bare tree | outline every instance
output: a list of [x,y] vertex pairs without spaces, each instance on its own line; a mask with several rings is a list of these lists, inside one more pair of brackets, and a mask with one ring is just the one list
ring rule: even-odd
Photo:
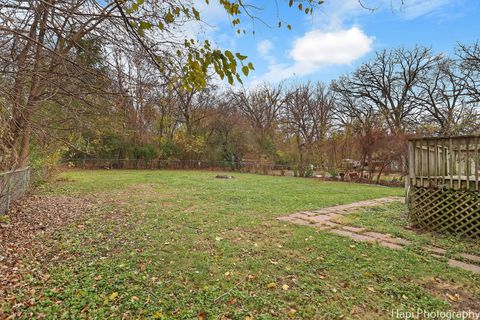
[[472,96],[468,94],[468,76],[460,70],[458,62],[449,58],[442,58],[435,66],[429,69],[427,74],[418,83],[419,90],[415,90],[415,96],[424,112],[424,119],[423,123],[430,124],[435,123],[437,134],[449,136],[450,135],[468,134],[478,129],[478,122],[479,118],[478,107],[472,100]]
[[336,104],[335,111],[335,117],[343,127],[354,136],[355,145],[360,155],[360,171],[363,175],[365,165],[372,162],[376,144],[379,136],[379,131],[383,131],[382,124],[382,116],[376,108],[368,99],[356,98],[352,97],[348,88],[349,78],[343,77],[332,83],[332,89],[335,93]]
[[365,100],[363,103],[368,103],[373,105],[383,117],[386,122],[391,133],[396,134],[405,132],[410,124],[415,121],[415,116],[419,111],[419,107],[414,97],[414,91],[418,83],[425,75],[428,70],[433,67],[438,59],[438,57],[432,55],[428,48],[420,47],[416,47],[411,50],[401,48],[390,51],[385,50],[378,53],[372,61],[363,65],[353,73],[351,77],[345,77],[337,86],[341,86],[340,90],[345,92],[352,98]]
[[249,91],[245,90],[238,92],[231,92],[231,96],[234,103],[242,115],[246,117],[251,127],[255,132],[258,149],[261,154],[271,154],[271,145],[274,144],[275,136],[275,130],[278,123],[279,115],[281,109],[284,103],[283,92],[283,86],[281,83],[276,86],[269,86],[265,84]]
[[334,105],[334,100],[327,86],[319,82],[313,85],[309,83],[291,88],[286,94],[285,103],[285,110],[283,118],[285,125],[287,134],[293,136],[295,140],[299,157],[299,172],[302,177],[305,173],[305,166],[307,161],[312,162],[319,159],[319,153],[321,144],[324,140],[331,125],[332,113]]
[[460,44],[456,51],[461,61],[460,67],[462,71],[466,81],[468,91],[473,103],[480,103],[480,45],[479,41],[474,43],[469,45]]
[[100,39],[105,39],[98,32],[102,28],[108,28],[104,23],[110,18],[115,19],[116,3],[108,3],[102,6],[95,2],[83,0],[63,2],[53,0],[27,2],[3,0],[0,6],[0,41],[2,45],[0,59],[3,71],[8,77],[8,84],[1,89],[7,98],[5,109],[10,115],[6,124],[7,129],[0,138],[4,151],[8,156],[3,158],[3,166],[16,167],[26,165],[31,137],[34,124],[32,119],[50,100],[71,110],[73,100],[80,100],[86,105],[92,104],[91,94],[102,95],[103,88],[98,87],[98,80],[105,79],[105,73],[89,64],[87,59],[81,60],[95,53],[96,47],[90,45],[94,42],[100,43]]

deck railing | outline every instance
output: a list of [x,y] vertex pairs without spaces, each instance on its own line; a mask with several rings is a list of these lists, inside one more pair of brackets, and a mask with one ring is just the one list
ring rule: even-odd
[[453,189],[462,189],[479,191],[479,160],[480,136],[465,136],[463,137],[443,137],[411,139],[408,146],[409,162],[409,167],[408,182],[410,186],[429,187],[435,187]]

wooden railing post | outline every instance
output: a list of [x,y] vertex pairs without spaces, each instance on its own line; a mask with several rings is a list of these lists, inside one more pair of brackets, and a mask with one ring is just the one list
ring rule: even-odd
[[478,138],[476,135],[475,139],[474,143],[475,143],[474,155],[474,159],[475,177],[475,190],[478,191],[479,191],[479,174],[478,176],[479,164],[478,166],[479,161],[478,156],[479,158],[478,151]]

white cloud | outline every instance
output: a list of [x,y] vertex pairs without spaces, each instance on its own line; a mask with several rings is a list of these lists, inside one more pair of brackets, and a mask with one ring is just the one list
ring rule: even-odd
[[[389,12],[397,15],[401,18],[407,20],[415,19],[424,16],[439,16],[452,12],[452,6],[458,5],[459,1],[449,0],[407,0],[403,1],[381,0],[365,0],[361,2],[357,0],[345,0],[339,1],[332,0],[324,2],[309,21],[311,25],[311,30],[295,40],[289,53],[290,61],[276,61],[275,57],[264,55],[269,64],[267,72],[255,79],[255,82],[268,81],[277,81],[291,77],[308,75],[317,72],[327,66],[349,64],[357,60],[372,50],[374,37],[367,35],[360,27],[351,25],[358,25],[358,18],[368,15],[384,14]],[[259,43],[257,50],[262,53]]]
[[327,66],[349,64],[353,62],[371,51],[374,39],[368,36],[358,27],[351,27],[353,28],[327,32],[319,30],[314,30],[307,33],[294,41],[294,45],[290,51],[291,63],[277,63],[273,60],[270,60],[269,68],[266,74],[260,77],[258,81],[279,81],[291,77],[308,75],[314,73]]
[[260,42],[259,42],[257,46],[257,49],[260,54],[264,56],[268,54],[273,47],[273,43],[269,40],[264,40]]
[[329,32],[324,32],[320,30],[315,30],[308,32],[302,37],[296,40],[293,48],[291,52],[291,57],[298,63],[303,63],[315,66],[319,66],[331,64],[348,64],[352,62],[370,51],[373,42],[372,38],[367,36],[360,28],[355,27],[345,30],[340,30]]

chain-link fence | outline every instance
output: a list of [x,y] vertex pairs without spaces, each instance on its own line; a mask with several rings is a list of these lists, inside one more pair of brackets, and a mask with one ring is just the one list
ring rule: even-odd
[[[186,169],[201,170],[224,171],[235,171],[247,173],[253,173],[277,176],[296,176],[315,177],[330,180],[336,180],[365,183],[375,183],[390,186],[403,186],[403,181],[401,177],[401,173],[390,170],[385,170],[381,179],[377,180],[378,171],[367,172],[363,169],[363,174],[357,169],[352,168],[332,167],[307,164],[301,169],[296,165],[289,165],[249,161],[216,161],[194,160],[169,160],[153,159],[149,160],[141,159],[115,159],[93,158],[77,159],[65,159],[63,163],[66,167],[72,168],[91,169]],[[392,175],[387,177],[386,174]],[[371,177],[364,177],[368,175]]]
[[31,169],[27,167],[22,169],[1,173],[0,174],[0,215],[1,215],[7,212],[14,201],[23,196],[28,189],[30,181],[31,175]]
[[292,170],[291,166],[266,163],[239,161],[216,161],[194,160],[162,160],[156,159],[152,160],[136,159],[91,159],[69,159],[64,162],[67,166],[85,169],[190,169],[213,170],[235,170],[249,172],[282,171]]

